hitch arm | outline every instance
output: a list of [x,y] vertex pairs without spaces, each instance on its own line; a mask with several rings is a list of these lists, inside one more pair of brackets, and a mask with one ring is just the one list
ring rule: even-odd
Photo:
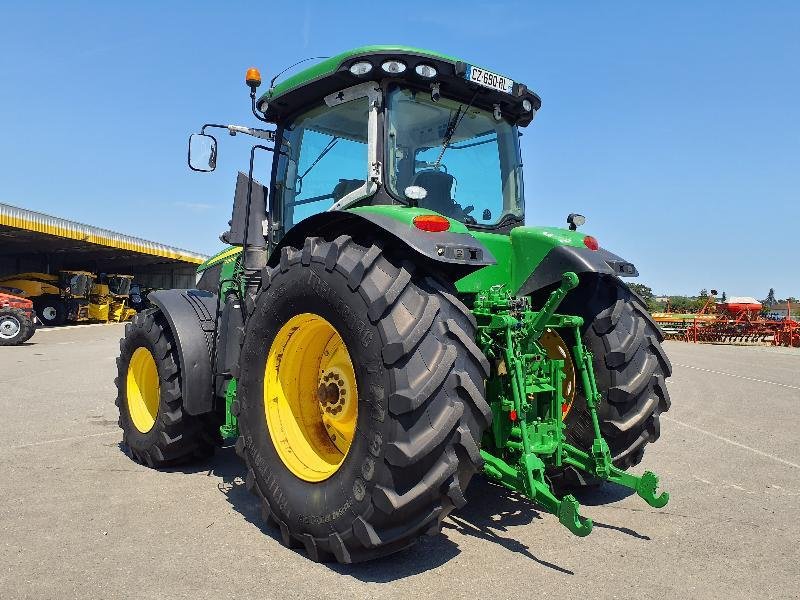
[[649,470],[640,476],[633,475],[614,466],[608,445],[601,433],[597,411],[600,398],[596,385],[592,363],[592,354],[584,349],[578,327],[574,331],[576,344],[573,349],[585,393],[586,401],[590,414],[594,435],[594,439],[590,453],[584,452],[568,444],[564,444],[564,463],[593,474],[599,478],[633,489],[649,505],[655,508],[661,508],[666,505],[669,499],[669,493],[665,491],[656,496],[659,477]]
[[574,289],[579,283],[578,277],[574,272],[568,271],[563,274],[560,286],[550,294],[542,309],[538,313],[529,326],[529,332],[534,340],[538,340],[543,334],[555,312],[570,290]]

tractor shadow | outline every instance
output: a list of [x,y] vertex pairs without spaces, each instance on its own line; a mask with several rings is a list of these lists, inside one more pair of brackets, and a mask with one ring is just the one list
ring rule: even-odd
[[532,502],[522,495],[490,481],[483,477],[478,476],[473,479],[467,491],[467,505],[459,511],[451,514],[445,522],[444,527],[460,534],[477,538],[498,545],[508,551],[525,557],[547,568],[563,574],[574,575],[573,571],[536,556],[527,545],[514,537],[510,530],[514,527],[530,525],[547,517]]
[[[458,535],[467,536],[498,545],[505,550],[525,557],[548,569],[567,575],[574,575],[573,571],[539,557],[532,552],[530,547],[515,538],[511,529],[519,526],[534,525],[537,521],[556,518],[540,512],[529,499],[477,475],[472,481],[467,492],[468,504],[459,511],[451,513],[444,521],[442,530],[444,534],[432,537],[424,536],[413,546],[403,551],[366,563],[344,565],[333,562],[324,564],[332,571],[368,583],[388,583],[427,572],[444,565],[459,554]],[[235,511],[265,534],[280,544],[280,531],[263,521],[259,500],[245,488],[244,468],[231,445],[219,449],[209,463],[197,467],[187,466],[167,470],[182,473],[204,473],[209,477],[218,478],[217,486]],[[630,491],[617,486],[605,485],[601,487],[584,490],[575,495],[583,505],[592,506],[614,503],[630,495]],[[596,527],[614,530],[644,540],[651,539],[630,529],[594,521]],[[295,551],[304,556],[302,549]]]
[[247,490],[244,478],[246,473],[244,465],[236,454],[233,445],[219,447],[212,458],[198,465],[184,465],[163,470],[167,472],[190,474],[204,473],[207,477],[217,479],[217,488],[223,494],[234,510],[240,514],[245,520],[258,528],[261,532],[280,543],[280,535],[278,530],[268,525],[261,516],[261,505],[256,496]]

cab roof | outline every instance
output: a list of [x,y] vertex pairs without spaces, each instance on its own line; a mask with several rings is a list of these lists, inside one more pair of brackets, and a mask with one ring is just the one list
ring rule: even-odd
[[[541,99],[523,84],[516,81],[510,94],[481,87],[465,78],[468,66],[474,64],[434,51],[399,45],[370,45],[349,50],[321,61],[289,77],[270,88],[258,101],[258,106],[270,121],[279,122],[336,91],[365,81],[391,79],[416,87],[427,88],[434,82],[439,82],[442,96],[469,99],[475,97],[474,104],[490,110],[495,104],[499,104],[503,113],[522,126],[527,125],[533,119],[533,112],[522,110],[522,102],[526,99],[530,101],[535,112],[541,107]],[[404,73],[391,74],[381,71],[380,64],[393,57],[407,64]],[[426,64],[436,67],[437,75],[432,79],[424,79],[415,73],[415,67],[420,64]],[[364,61],[372,63],[372,71],[362,76],[355,75],[348,70],[354,63]]]

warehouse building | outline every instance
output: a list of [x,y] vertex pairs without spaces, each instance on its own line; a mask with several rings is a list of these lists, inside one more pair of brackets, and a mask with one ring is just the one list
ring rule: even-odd
[[195,268],[209,257],[204,255],[100,228],[5,204],[0,203],[0,276],[26,272],[55,273],[62,269],[90,271],[94,273],[114,273],[134,275],[136,282],[151,288],[190,288],[195,286]]

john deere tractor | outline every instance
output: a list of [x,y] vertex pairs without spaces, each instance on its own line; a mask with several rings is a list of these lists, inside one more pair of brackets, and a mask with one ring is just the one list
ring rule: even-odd
[[[622,278],[639,274],[632,263],[600,247],[596,238],[578,230],[586,219],[571,213],[567,228],[525,226],[520,130],[531,123],[542,101],[524,84],[460,59],[409,47],[370,46],[330,57],[256,94],[262,78],[254,68],[246,73],[254,117],[275,127],[206,124],[189,141],[189,167],[210,172],[217,163],[216,131],[255,136],[247,174],[239,173],[229,228],[221,237],[230,247],[199,268],[197,290],[156,291],[148,296],[154,305],[128,324],[118,360],[117,397],[124,443],[133,459],[155,468],[208,456],[227,437],[245,463],[246,486],[259,497],[265,518],[277,527],[286,546],[302,546],[313,560],[363,561],[404,549],[423,534],[437,534],[449,512],[464,506],[466,486],[477,472],[529,498],[579,537],[591,533],[592,524],[569,491],[581,485],[611,482],[634,490],[650,507],[664,507],[669,495],[657,492],[657,475],[629,473],[659,434],[659,415],[670,407],[665,380],[672,370],[661,345],[662,334]],[[268,188],[253,178],[265,155],[271,158]]]

